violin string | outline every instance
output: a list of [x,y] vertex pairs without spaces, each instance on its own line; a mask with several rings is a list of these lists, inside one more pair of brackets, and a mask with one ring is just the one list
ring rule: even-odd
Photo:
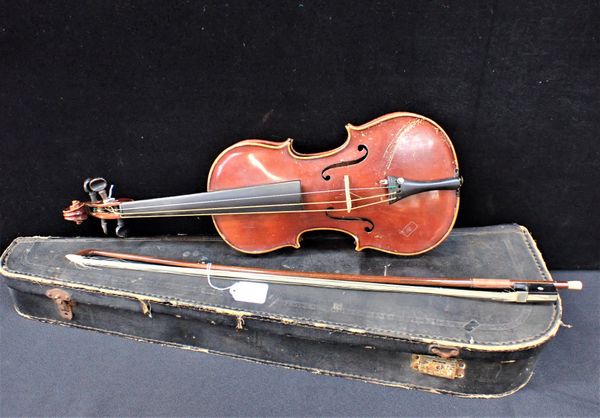
[[[343,204],[342,208],[315,209],[279,210],[275,211],[269,210],[260,210],[254,211],[250,210],[246,210],[242,212],[220,212],[224,210],[249,209],[268,209],[269,207],[288,206],[303,206],[302,203],[282,205],[260,205],[240,207],[216,208],[205,208],[169,211],[169,210],[130,214],[121,217],[124,219],[181,216],[223,215],[236,214],[260,214],[314,212],[341,211],[347,211],[346,201],[339,201],[338,204]],[[392,194],[384,194],[363,198],[360,200],[368,200],[376,198],[381,198],[390,197]],[[312,204],[329,204],[329,202],[309,202]],[[351,209],[358,209],[365,205],[358,205]],[[393,199],[385,199],[380,202],[386,202]],[[352,201],[355,202],[360,199],[355,199]],[[379,203],[379,201],[372,203]]]
[[[339,189],[312,191],[269,195],[263,196],[253,196],[234,198],[217,199],[204,201],[201,203],[220,203],[229,201],[233,201],[257,199],[265,199],[278,197],[293,196],[330,193],[337,192],[345,192],[344,188]],[[146,209],[163,207],[167,206],[172,207],[194,204],[189,202],[184,203],[179,203],[171,204],[167,203],[163,204],[149,205],[136,207],[135,210],[142,209]],[[374,187],[349,188],[350,191],[363,190],[371,190],[384,188],[387,186],[378,186]]]
[[[126,216],[124,219],[137,218],[171,217],[196,216],[221,215],[241,215],[264,214],[275,214],[298,213],[307,213],[330,212],[347,212],[347,208],[318,209],[308,209],[276,211],[277,212],[270,211],[244,212],[222,213],[187,213],[183,214],[165,211],[169,213],[160,214],[142,215],[141,216],[131,215]],[[351,208],[351,210],[356,210],[375,205],[386,203],[394,200],[394,196],[389,198],[359,205]],[[236,207],[232,208],[236,210]]]
[[[192,213],[200,211],[203,212],[208,212],[222,210],[249,209],[279,207],[315,205],[336,204],[347,204],[346,200],[337,200],[333,201],[304,202],[296,203],[269,204],[257,205],[236,206],[224,207],[198,208],[169,210],[136,212],[130,213],[130,214],[110,208],[108,210],[114,213],[120,213],[123,218],[129,218],[140,215],[149,215],[169,213],[184,213],[188,212]],[[390,197],[391,193],[381,194],[351,199],[351,203],[378,198]]]
[[[237,215],[245,215],[268,214],[278,214],[301,213],[335,212],[345,212],[348,210],[345,208],[329,209],[312,209],[306,210],[302,209],[298,210],[280,211],[272,212],[274,211],[259,212],[261,211],[253,212],[244,212],[222,213],[200,213],[178,214],[171,214],[169,213],[165,214],[151,215],[133,216],[129,216],[125,219],[136,218],[143,218],[166,217],[179,217],[192,216]],[[374,205],[389,202],[393,200],[393,198],[383,200],[357,206],[351,209],[355,210]]]

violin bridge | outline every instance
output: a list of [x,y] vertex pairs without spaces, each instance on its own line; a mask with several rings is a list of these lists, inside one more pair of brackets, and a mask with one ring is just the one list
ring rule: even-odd
[[347,212],[350,213],[352,209],[352,204],[350,190],[350,186],[349,175],[344,175],[343,180],[344,178],[344,187],[346,206]]

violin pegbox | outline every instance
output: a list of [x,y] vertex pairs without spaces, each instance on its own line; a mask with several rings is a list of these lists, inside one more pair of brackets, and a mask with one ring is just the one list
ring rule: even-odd
[[126,237],[128,233],[124,220],[120,217],[119,206],[121,202],[132,200],[130,199],[116,199],[111,196],[115,185],[109,185],[108,181],[102,177],[86,178],[83,184],[84,191],[89,195],[90,200],[86,202],[75,200],[72,201],[70,206],[63,210],[63,219],[74,222],[79,225],[85,221],[90,216],[100,219],[103,232],[108,236],[108,220],[117,220],[117,224],[115,230],[115,235],[122,238]]

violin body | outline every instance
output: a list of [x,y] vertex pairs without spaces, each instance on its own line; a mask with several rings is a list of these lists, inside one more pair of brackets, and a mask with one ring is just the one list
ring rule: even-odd
[[103,230],[107,233],[107,220],[117,219],[116,235],[123,235],[124,219],[175,216],[212,216],[217,231],[228,244],[239,251],[255,254],[268,252],[284,247],[299,247],[302,233],[315,230],[331,230],[343,232],[355,238],[356,250],[369,248],[401,255],[415,255],[429,250],[441,243],[451,230],[456,219],[459,203],[458,192],[463,180],[459,177],[457,159],[451,141],[441,127],[429,119],[413,113],[399,112],[386,115],[360,126],[347,125],[347,140],[335,150],[313,154],[301,154],[294,150],[291,139],[280,143],[256,139],[242,141],[224,150],[213,163],[208,178],[207,192],[194,194],[141,200],[115,199],[108,192],[108,183],[103,178],[87,179],[83,188],[90,196],[90,202],[73,201],[63,212],[64,218],[79,224],[90,216],[101,219]]
[[[250,186],[290,180],[301,180],[304,201],[314,203],[307,212],[240,215],[213,215],[214,224],[221,237],[230,245],[241,252],[262,253],[285,247],[300,247],[300,238],[304,232],[316,230],[334,230],[354,236],[357,250],[370,248],[400,255],[413,255],[425,252],[440,244],[452,229],[458,212],[459,198],[457,190],[434,190],[413,195],[394,203],[376,204],[344,212],[317,211],[333,206],[324,202],[345,200],[344,176],[348,176],[350,189],[354,190],[352,196],[383,195],[381,182],[389,176],[425,181],[458,177],[458,162],[452,143],[441,127],[429,119],[412,113],[400,112],[383,116],[360,126],[346,125],[348,136],[344,144],[334,150],[313,154],[300,154],[293,149],[291,138],[280,143],[261,140],[246,140],[229,147],[218,156],[209,172],[208,191]],[[365,199],[352,204],[358,207],[363,201],[367,204],[373,201]],[[336,189],[337,192],[317,193]]]

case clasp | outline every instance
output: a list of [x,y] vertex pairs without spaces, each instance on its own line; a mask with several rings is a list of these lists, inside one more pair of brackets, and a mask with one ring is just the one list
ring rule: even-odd
[[54,301],[56,307],[59,315],[62,319],[67,320],[72,320],[73,316],[73,307],[74,303],[71,299],[71,297],[69,293],[62,289],[57,288],[53,288],[46,291],[46,296]]
[[444,359],[449,359],[453,357],[457,357],[460,353],[459,349],[455,347],[446,347],[434,345],[430,345],[428,348],[429,352],[438,356]]

